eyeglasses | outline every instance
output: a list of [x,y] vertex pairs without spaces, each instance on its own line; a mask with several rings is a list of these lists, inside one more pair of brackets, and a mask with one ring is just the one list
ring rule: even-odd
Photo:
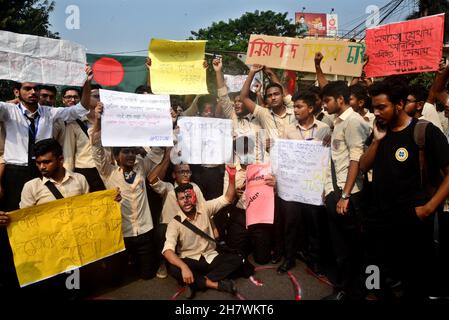
[[79,100],[80,99],[79,96],[65,96],[62,98],[69,100],[73,99],[74,100]]
[[191,174],[192,174],[190,170],[180,170],[175,172],[178,174],[187,176],[191,176]]

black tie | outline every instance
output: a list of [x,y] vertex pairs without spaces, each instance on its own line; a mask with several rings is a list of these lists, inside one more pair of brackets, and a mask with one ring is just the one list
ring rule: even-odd
[[26,116],[28,117],[27,118],[30,122],[29,126],[29,130],[28,151],[28,166],[30,170],[30,173],[32,177],[37,177],[40,175],[38,170],[37,170],[34,153],[34,148],[36,137],[37,131],[36,133],[35,118]]

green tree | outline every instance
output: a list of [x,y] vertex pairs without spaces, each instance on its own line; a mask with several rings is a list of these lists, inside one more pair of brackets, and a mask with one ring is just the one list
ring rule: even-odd
[[445,13],[445,34],[444,38],[445,44],[449,42],[449,0],[420,0],[418,6],[418,11],[416,11],[407,17],[407,20],[416,19],[424,16],[428,16],[443,13]]
[[49,14],[54,10],[55,2],[46,0],[27,0],[23,1],[17,0],[0,0],[0,6],[2,9],[0,12],[0,29],[3,30],[19,33],[28,34],[53,38],[59,38],[58,33],[54,33],[49,30],[50,25],[49,20]]
[[[261,34],[275,36],[295,37],[295,25],[291,20],[287,18],[288,13],[276,13],[272,11],[264,11],[260,12],[257,10],[253,13],[247,12],[237,19],[229,19],[227,23],[223,21],[215,22],[209,27],[200,29],[197,31],[191,31],[192,36],[188,40],[207,40],[206,51],[220,54],[223,56],[224,68],[224,72],[232,74],[239,74],[246,73],[247,69],[245,65],[236,57],[238,52],[242,52],[246,53],[250,36],[252,34]],[[208,78],[212,81],[208,81],[209,89],[215,89],[215,83],[213,76],[213,71],[209,69]]]
[[[0,0],[0,26],[0,30],[9,31],[17,33],[28,34],[53,38],[59,38],[59,34],[50,31],[49,15],[54,9],[55,4],[54,1],[43,0]],[[7,100],[13,98],[10,81],[0,81],[0,101]]]

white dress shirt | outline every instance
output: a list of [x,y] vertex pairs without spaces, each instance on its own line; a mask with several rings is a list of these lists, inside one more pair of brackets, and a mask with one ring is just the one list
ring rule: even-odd
[[[6,137],[5,144],[4,159],[7,164],[11,164],[24,166],[28,166],[28,149],[29,127],[30,122],[25,115],[29,116],[32,114],[27,109],[20,104],[11,104],[0,101],[0,121],[4,122],[4,125]],[[63,121],[72,121],[87,115],[88,111],[79,103],[77,105],[69,108],[57,108],[39,105],[37,111],[39,116],[35,115],[36,138],[36,142],[53,137],[53,126],[55,121],[59,119]]]

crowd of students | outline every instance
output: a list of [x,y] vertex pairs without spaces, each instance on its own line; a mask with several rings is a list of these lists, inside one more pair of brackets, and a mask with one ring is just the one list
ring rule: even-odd
[[[228,92],[224,79],[222,61],[218,57],[210,63],[216,74],[217,95],[196,97],[187,109],[183,97],[171,97],[175,148],[145,147],[103,147],[101,141],[101,118],[104,107],[100,100],[99,85],[92,85],[92,69],[86,66],[86,81],[82,89],[73,87],[64,88],[61,92],[63,107],[56,107],[57,89],[51,86],[25,82],[14,85],[15,100],[0,103],[1,139],[0,289],[8,291],[19,290],[6,228],[10,222],[8,212],[68,197],[106,189],[118,189],[116,200],[121,203],[122,229],[126,250],[118,262],[108,257],[106,264],[118,264],[111,277],[121,279],[129,261],[134,264],[141,279],[166,278],[167,272],[188,288],[188,297],[193,298],[196,291],[211,288],[234,294],[238,291],[232,278],[253,275],[252,261],[258,264],[278,263],[277,272],[282,275],[294,267],[297,259],[302,260],[314,275],[332,283],[336,291],[327,299],[424,299],[448,295],[449,278],[445,269],[448,265],[449,167],[449,95],[445,86],[449,78],[449,66],[441,66],[430,89],[411,85],[398,75],[381,79],[354,78],[350,84],[344,81],[328,82],[320,68],[322,54],[316,53],[315,60],[318,85],[303,89],[293,96],[287,94],[274,70],[260,65],[251,65],[241,92]],[[330,149],[330,160],[326,173],[322,206],[289,201],[275,197],[274,223],[246,226],[246,171],[249,164],[270,163],[270,151],[276,138],[321,142]],[[232,165],[191,165],[179,162],[177,119],[183,116],[217,117],[232,119],[234,144],[235,160]],[[366,287],[366,267],[374,265],[380,269],[380,287]],[[255,75],[263,71],[268,83],[251,88]],[[263,182],[276,190],[276,177],[268,174]],[[59,281],[57,277],[29,287],[47,287]],[[102,268],[98,263],[80,269],[88,278],[89,269]],[[140,94],[151,94],[151,87],[141,86],[135,92]],[[437,111],[438,102],[444,109]],[[95,276],[88,280],[95,284]],[[151,60],[146,64],[151,71]]]

